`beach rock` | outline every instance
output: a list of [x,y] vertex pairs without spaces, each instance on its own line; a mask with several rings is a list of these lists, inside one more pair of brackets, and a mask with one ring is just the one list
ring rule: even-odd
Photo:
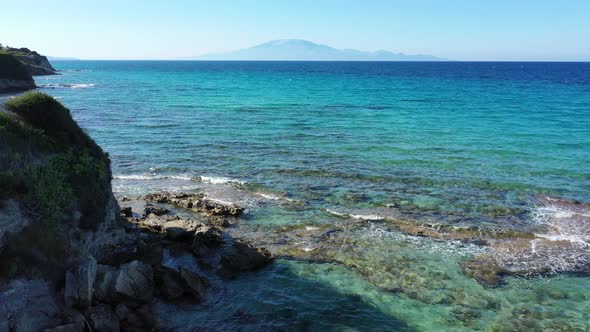
[[77,306],[81,308],[86,308],[92,304],[92,300],[94,288],[94,284],[97,272],[97,263],[94,257],[89,257],[77,267],[73,270],[69,270],[66,274],[66,281],[64,294],[66,306],[70,307]]
[[243,271],[251,271],[265,266],[271,263],[274,258],[270,252],[264,248],[258,248],[254,247],[248,243],[241,240],[236,240],[231,246],[222,253],[220,274],[225,277],[233,278]]
[[196,256],[201,257],[209,253],[210,249],[217,247],[222,243],[222,232],[217,228],[203,225],[198,228],[194,234],[193,241],[191,246],[191,250]]
[[0,288],[0,328],[4,328],[7,331],[16,331],[35,332],[60,325],[62,322],[62,312],[56,300],[55,295],[47,282],[40,280],[22,280],[18,279],[12,281]]
[[194,299],[197,301],[202,301],[205,297],[210,284],[207,278],[181,267],[180,266],[178,271],[167,267],[160,267],[156,269],[156,283],[161,297],[167,300],[175,300],[186,296]]
[[176,270],[166,267],[160,267],[155,270],[155,280],[159,291],[159,295],[163,298],[167,300],[173,300],[182,297],[185,292],[182,279],[180,277],[180,273]]
[[209,281],[206,278],[188,270],[180,266],[179,273],[180,279],[183,281],[187,288],[188,292],[192,293],[195,298],[199,301],[201,301],[206,297],[207,291],[210,285]]
[[119,295],[127,299],[138,302],[148,302],[152,300],[154,287],[153,278],[153,271],[151,266],[139,261],[134,261],[122,266],[117,276],[115,283],[115,292]]
[[153,214],[157,216],[162,216],[170,212],[168,209],[150,204],[148,203],[144,209],[143,214],[144,218],[150,215],[151,214]]
[[119,318],[113,311],[110,305],[102,304],[89,309],[86,316],[90,325],[91,325],[93,331],[102,332],[113,332],[120,331]]
[[133,217],[132,207],[123,207],[121,208],[121,212],[125,217],[129,218]]
[[202,194],[196,194],[180,193],[176,194],[162,192],[164,193],[157,193],[144,196],[145,200],[154,202],[171,204],[195,211],[201,213],[212,216],[238,217],[243,213],[244,209],[234,204],[224,204],[208,199]]

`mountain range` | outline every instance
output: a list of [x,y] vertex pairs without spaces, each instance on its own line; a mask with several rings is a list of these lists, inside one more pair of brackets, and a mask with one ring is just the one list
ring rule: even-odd
[[271,41],[248,48],[222,53],[214,53],[183,58],[185,60],[264,60],[271,61],[275,60],[296,61],[447,61],[445,59],[430,55],[408,55],[401,53],[395,53],[383,50],[370,52],[351,49],[337,49],[326,45],[318,44],[309,41],[296,39],[284,39]]

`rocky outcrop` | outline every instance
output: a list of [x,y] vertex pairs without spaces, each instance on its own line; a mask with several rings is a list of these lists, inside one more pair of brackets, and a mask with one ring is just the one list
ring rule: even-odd
[[264,267],[273,261],[273,256],[269,251],[264,248],[256,248],[246,242],[238,240],[233,243],[230,247],[223,252],[221,259],[221,264],[220,275],[231,278],[237,276],[240,272],[251,271]]
[[23,64],[24,64],[31,76],[48,75],[55,75],[56,71],[51,64],[47,58],[47,57],[40,54],[27,48],[19,48],[5,47],[1,49],[0,48],[0,52],[12,55],[16,58]]
[[162,193],[158,193],[146,195],[144,199],[151,202],[166,203],[185,208],[199,213],[203,213],[211,216],[234,217],[238,217],[243,213],[244,209],[238,206],[231,204],[224,204],[208,199],[203,194],[179,193],[168,193],[164,192]]

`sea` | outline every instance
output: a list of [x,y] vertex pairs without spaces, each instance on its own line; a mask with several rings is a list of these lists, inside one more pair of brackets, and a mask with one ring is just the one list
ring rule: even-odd
[[[111,156],[114,192],[119,197],[132,197],[157,191],[200,192],[215,200],[244,206],[247,212],[228,232],[267,247],[279,257],[271,266],[230,281],[215,281],[204,304],[157,304],[157,310],[165,314],[166,324],[181,330],[308,331],[590,331],[590,271],[569,271],[567,249],[559,253],[558,259],[547,259],[548,268],[543,274],[505,275],[500,286],[488,286],[465,274],[461,263],[488,250],[482,243],[419,236],[390,226],[392,221],[542,234],[547,231],[547,220],[559,222],[558,236],[544,238],[575,242],[583,248],[576,253],[579,264],[589,266],[590,255],[590,193],[590,63],[514,62],[325,62],[153,61],[54,61],[60,75],[35,77],[40,90],[53,96],[69,108],[76,121]],[[165,254],[169,265],[184,263],[199,268],[191,256]],[[305,234],[323,231],[320,237]]]

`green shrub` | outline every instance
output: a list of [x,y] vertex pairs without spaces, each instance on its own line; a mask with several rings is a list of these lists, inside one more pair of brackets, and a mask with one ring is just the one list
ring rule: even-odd
[[[54,223],[59,220],[68,204],[77,204],[82,214],[80,223],[82,227],[93,227],[105,219],[105,209],[111,194],[110,182],[111,178],[109,158],[99,146],[87,135],[82,130],[71,117],[70,111],[52,97],[40,92],[32,92],[8,101],[5,105],[6,109],[15,113],[18,117],[7,115],[0,117],[0,141],[9,134],[13,136],[12,140],[19,138],[35,143],[37,150],[42,149],[44,155],[52,156],[47,160],[36,164],[24,162],[25,167],[11,167],[13,174],[0,174],[0,184],[4,183],[11,194],[19,194],[34,217]],[[1,135],[3,129],[6,135]]]

